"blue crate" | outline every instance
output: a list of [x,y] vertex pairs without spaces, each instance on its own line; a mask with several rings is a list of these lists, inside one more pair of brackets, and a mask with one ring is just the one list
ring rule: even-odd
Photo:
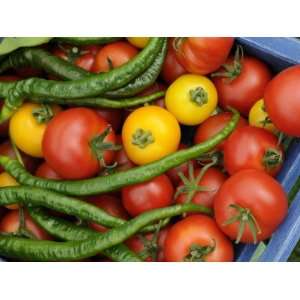
[[[300,41],[294,38],[267,38],[258,37],[254,38],[251,37],[247,38],[237,38],[238,43],[242,45],[247,53],[257,57],[266,62],[270,67],[276,73],[294,64],[300,64]],[[300,193],[298,193],[289,209],[288,216],[271,238],[265,250],[261,256],[259,261],[287,261],[296,244],[300,238]],[[283,167],[277,178],[284,188],[287,193],[290,191],[300,174],[300,140],[295,140],[290,146],[286,155],[286,159]],[[247,245],[243,246],[239,246],[236,251],[236,261],[243,262],[249,261],[256,249],[256,245]],[[0,261],[4,261],[1,257]]]

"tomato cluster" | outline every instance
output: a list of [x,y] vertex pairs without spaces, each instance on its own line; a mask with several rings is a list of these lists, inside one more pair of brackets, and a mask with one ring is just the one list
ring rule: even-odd
[[[245,243],[255,243],[269,238],[286,216],[288,206],[287,197],[282,187],[274,178],[279,172],[284,160],[284,149],[281,143],[282,133],[300,137],[300,124],[298,114],[300,110],[300,66],[294,66],[273,77],[272,72],[264,62],[243,52],[242,48],[234,43],[234,38],[195,38],[170,38],[166,57],[160,76],[155,84],[147,90],[143,91],[142,95],[160,90],[166,90],[165,98],[148,105],[129,110],[79,108],[34,104],[28,101],[13,115],[8,124],[1,125],[0,134],[3,139],[0,149],[0,155],[16,156],[8,137],[19,150],[26,169],[36,176],[56,180],[75,180],[107,175],[113,172],[120,172],[156,161],[168,155],[206,141],[224,128],[231,118],[231,112],[227,111],[229,107],[237,109],[242,115],[234,132],[210,153],[176,167],[159,176],[139,184],[126,186],[119,191],[86,199],[90,203],[100,207],[112,215],[127,220],[147,211],[180,203],[193,202],[213,209],[215,215],[188,214],[173,220],[164,228],[158,228],[157,232],[137,235],[127,240],[126,245],[146,261],[232,261],[234,257],[233,241]],[[75,47],[60,45],[51,50],[53,54],[91,72],[107,72],[126,63],[139,53],[140,49],[147,45],[148,38],[136,37],[126,39],[103,46]],[[20,206],[9,206],[0,221],[0,232],[17,232],[20,224]],[[37,239],[53,239],[44,230],[34,223],[25,210],[25,226]],[[0,186],[11,186],[19,184],[8,174],[1,169]],[[182,126],[191,128],[194,134],[188,145],[182,143]],[[103,233],[108,229],[92,222],[89,227]],[[6,80],[18,80],[18,77],[10,77]]]

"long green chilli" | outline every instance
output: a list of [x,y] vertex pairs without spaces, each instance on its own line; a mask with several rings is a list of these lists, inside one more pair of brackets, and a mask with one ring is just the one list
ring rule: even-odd
[[93,256],[102,251],[123,242],[131,236],[147,225],[159,220],[183,214],[183,213],[194,212],[210,214],[211,210],[203,206],[190,203],[188,204],[176,205],[169,207],[148,211],[129,221],[125,224],[119,227],[112,229],[98,237],[93,238],[83,241],[62,242],[29,240],[24,238],[13,237],[4,235],[0,235],[0,255],[5,257],[16,258],[24,260],[41,261],[70,261],[79,260]]
[[[45,211],[40,208],[29,207],[28,210],[30,215],[36,223],[44,229],[50,234],[55,237],[65,241],[80,241],[88,239],[97,237],[102,234],[86,227],[79,226],[72,223],[63,219],[53,216],[49,216]],[[128,249],[128,247],[123,244],[119,244],[104,250],[100,253],[114,261],[123,262],[138,262],[142,260],[134,253]]]
[[[34,206],[40,206],[80,218],[82,220],[97,223],[109,227],[117,227],[125,224],[128,221],[112,216],[100,208],[84,201],[59,194],[55,192],[32,187],[20,186],[16,186],[14,187],[4,187],[0,189],[0,206],[14,204],[23,204],[27,206],[31,205]],[[155,230],[155,224],[142,229],[143,232],[147,232]]]
[[94,45],[96,44],[101,45],[106,44],[117,41],[121,39],[121,37],[56,37],[55,40],[60,42],[67,43],[71,45],[79,46],[84,45]]
[[7,173],[16,178],[19,183],[29,186],[52,190],[65,194],[80,196],[92,195],[114,191],[126,186],[144,182],[162,174],[168,170],[177,166],[189,160],[198,158],[202,154],[207,153],[229,136],[235,128],[239,119],[239,113],[235,110],[233,110],[233,115],[231,119],[224,128],[224,129],[208,140],[202,143],[189,148],[169,155],[159,160],[149,164],[106,176],[76,181],[64,181],[44,179],[33,176],[24,169],[17,161],[5,156],[0,156],[0,163]]
[[124,99],[119,101],[97,97],[93,98],[73,99],[65,99],[59,98],[55,99],[47,98],[35,98],[37,99],[31,98],[31,102],[47,104],[57,104],[75,106],[99,107],[106,108],[111,108],[118,109],[135,107],[141,105],[151,102],[164,96],[166,92],[162,91],[161,92],[157,92],[147,96]]

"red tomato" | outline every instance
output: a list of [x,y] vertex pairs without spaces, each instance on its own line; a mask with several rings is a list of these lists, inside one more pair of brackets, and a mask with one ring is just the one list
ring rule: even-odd
[[[120,199],[116,197],[109,195],[101,195],[97,196],[89,197],[89,202],[94,205],[102,209],[111,215],[117,217],[127,220],[129,218],[127,213],[122,204]],[[99,224],[94,223],[90,223],[89,226],[95,230],[100,232],[104,232],[107,231],[107,228]]]
[[45,162],[38,167],[35,173],[36,176],[47,179],[51,179],[58,180],[63,179]]
[[[255,102],[263,98],[264,92],[265,89],[272,76],[268,66],[264,63],[256,58],[249,56],[245,56],[240,59],[240,67],[236,71],[228,72],[227,76],[216,77],[212,78],[218,92],[219,102],[220,106],[225,109],[230,106],[237,109],[243,116],[248,116],[249,111]],[[233,66],[235,58],[231,57],[227,60],[226,65]],[[224,73],[224,68],[221,68],[217,73]]]
[[[18,231],[19,227],[19,210],[11,210],[1,219],[0,224],[0,232],[11,233],[15,233]],[[44,240],[50,240],[52,239],[50,235],[43,229],[36,224],[32,219],[29,214],[25,211],[24,215],[25,217],[25,225],[26,229],[30,231],[37,239]]]
[[[42,147],[45,160],[56,173],[63,178],[70,179],[78,179],[87,178],[92,176],[99,172],[103,165],[103,161],[107,165],[113,162],[115,153],[111,150],[103,150],[109,143],[113,147],[115,144],[115,135],[111,128],[109,132],[107,132],[109,124],[94,111],[86,108],[71,108],[57,114],[48,124],[43,138]],[[98,154],[99,159],[96,158]]]
[[268,85],[265,91],[264,96],[264,102],[268,113],[270,118],[275,126],[281,131],[289,135],[293,136],[300,137],[300,124],[299,120],[300,108],[300,92],[299,88],[300,84],[300,66],[298,65],[286,69],[278,74],[274,78]]
[[43,74],[43,71],[39,69],[36,69],[32,67],[20,67],[22,68],[17,68],[15,71],[17,75],[23,78],[39,77],[40,76]]
[[[180,181],[179,172],[181,172],[185,175],[187,175],[189,162],[190,163],[191,163],[193,168],[197,167],[195,166],[197,165],[195,160],[193,160],[184,163],[174,168],[168,170],[166,173],[171,180],[174,185],[176,186]],[[182,144],[180,144],[178,150],[186,149],[188,148],[186,145]]]
[[173,46],[174,40],[174,38],[170,38],[168,42],[168,51],[162,68],[161,75],[163,79],[166,83],[170,84],[182,75],[187,73],[187,72],[184,67],[180,64],[177,58],[176,53]]
[[218,227],[214,219],[204,215],[191,215],[172,226],[168,233],[165,241],[164,250],[165,260],[170,262],[183,261],[196,261],[219,262],[233,261],[233,247],[231,243]]
[[103,47],[96,55],[94,64],[91,70],[96,73],[106,72],[112,69],[112,68],[116,68],[126,63],[138,54],[138,50],[130,44],[126,42],[117,42],[111,43]]
[[[166,86],[164,84],[157,82],[155,82],[155,83],[143,91],[144,92],[139,93],[139,96],[145,96],[150,95],[157,92],[161,91],[165,91],[166,90]],[[159,106],[163,108],[165,108],[164,97],[161,98],[156,100],[155,99],[154,103]]]
[[122,110],[116,109],[104,108],[100,108],[102,109],[97,109],[95,110],[98,115],[99,115],[109,123],[112,127],[115,132],[117,132],[120,128],[122,124]]
[[130,238],[125,242],[129,249],[142,257],[144,261],[150,262],[154,261],[163,262],[164,260],[164,254],[163,250],[165,241],[170,227],[166,227],[161,230],[158,235],[156,240],[153,233],[149,233],[142,235],[136,235]]
[[[22,160],[24,163],[26,170],[32,173],[36,170],[39,161],[36,159],[26,154],[19,150]],[[6,141],[0,144],[0,155],[8,156],[9,157],[13,159],[16,159],[16,156],[11,144],[10,141]],[[4,172],[4,170],[0,165],[0,173]]]
[[[194,143],[197,144],[201,143],[211,138],[212,137],[224,128],[230,120],[232,116],[232,113],[228,112],[223,112],[216,115],[212,116],[207,119],[201,124],[198,127],[195,134],[194,139]],[[239,128],[246,126],[248,124],[246,120],[243,118],[241,116],[237,125],[236,129]],[[218,145],[215,149],[218,150],[222,151],[224,147],[225,141],[224,141]]]
[[256,169],[264,171],[274,177],[279,171],[282,165],[283,157],[283,149],[278,143],[278,138],[274,135],[265,129],[251,126],[245,126],[245,127],[237,129],[228,139],[224,147],[224,165],[229,174],[233,174],[244,169]]
[[232,47],[235,38],[227,37],[189,37],[187,38],[180,38],[175,41],[177,58],[179,62],[188,72],[197,74],[204,75],[208,74],[218,69],[226,60]]
[[136,216],[144,212],[152,209],[165,207],[171,205],[173,202],[173,198],[174,190],[172,184],[170,180],[167,176],[163,174],[150,180],[146,182],[125,187],[122,190],[122,201],[123,205],[128,212],[132,216]]
[[[288,205],[287,197],[281,185],[273,178],[264,172],[259,170],[251,169],[240,171],[229,178],[222,186],[215,198],[214,205],[215,218],[222,231],[232,239],[246,243],[251,243],[255,242],[254,234],[250,230],[249,224],[252,224],[257,237],[256,241],[261,241],[269,238],[279,225],[284,219],[287,213]],[[243,221],[244,220],[245,229],[242,232],[240,240],[238,240],[238,233]],[[226,222],[234,217],[238,217],[238,219],[227,225]]]
[[[209,191],[195,191],[195,194],[190,201],[196,204],[200,204],[211,208],[213,205],[214,198],[220,188],[227,178],[227,176],[222,173],[218,168],[210,167],[204,174],[197,184],[194,179],[188,178],[190,184],[196,188],[200,186],[209,189]],[[188,198],[188,193],[180,193],[176,200],[179,204],[187,202]],[[194,169],[194,178],[198,178],[197,177],[202,169]],[[185,184],[181,181],[177,188],[177,190],[182,188]]]

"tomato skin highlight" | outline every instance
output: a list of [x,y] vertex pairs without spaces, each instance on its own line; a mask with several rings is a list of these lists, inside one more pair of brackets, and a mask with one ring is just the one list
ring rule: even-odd
[[283,150],[281,146],[278,146],[278,138],[266,130],[261,128],[250,126],[245,126],[234,131],[227,141],[224,147],[224,165],[229,174],[234,174],[239,171],[245,169],[257,169],[265,172],[274,177],[280,170],[282,165],[282,158],[275,167],[269,167],[264,164],[264,157],[267,150],[271,149],[277,151],[283,158]]
[[300,81],[300,65],[295,65],[297,66],[290,67],[284,70],[278,74],[271,80],[266,89],[264,95],[265,104],[267,112],[274,125],[281,131],[291,136],[300,137],[300,124],[299,120],[300,108],[300,93],[299,89]]
[[63,179],[45,162],[38,167],[35,173],[36,176],[47,179],[59,180]]
[[[230,106],[238,110],[242,114],[247,117],[250,110],[254,103],[263,97],[265,89],[271,79],[272,75],[266,64],[256,58],[249,56],[244,56],[241,61],[242,68],[241,69],[241,73],[231,81],[229,78],[223,77],[215,77],[212,79],[218,92],[219,100],[219,105],[224,109]],[[225,64],[233,64],[233,57],[230,57]],[[222,67],[218,72],[225,71]]]
[[146,211],[171,205],[173,203],[173,199],[174,189],[170,180],[166,175],[162,174],[146,182],[134,185],[129,186],[122,188],[122,201],[123,205],[129,214],[134,217]]
[[[51,120],[48,125],[43,140],[43,153],[46,161],[53,170],[60,176],[65,179],[81,179],[91,177],[100,171],[101,167],[97,158],[90,145],[92,139],[102,134],[108,128],[109,124],[94,111],[86,108],[71,108],[60,113]],[[107,149],[104,153],[103,158],[107,165],[113,162],[115,152]],[[115,133],[111,130],[103,141],[115,144]]]
[[[257,233],[257,241],[261,241],[269,238],[279,225],[284,219],[287,213],[288,205],[287,197],[281,185],[273,178],[264,172],[259,170],[251,169],[240,171],[232,176],[223,184],[215,198],[214,205],[215,219],[222,231],[233,240],[237,238],[240,222],[235,222],[226,226],[224,223],[237,214],[237,210],[229,206],[235,204],[243,208],[249,209],[259,226],[261,231]],[[243,243],[254,243],[254,238],[247,224],[240,240]]]
[[174,262],[184,261],[185,257],[189,254],[190,247],[193,245],[203,246],[202,247],[215,245],[214,250],[210,253],[203,257],[203,260],[209,262],[228,262],[233,261],[234,256],[232,243],[230,241],[222,232],[218,227],[213,218],[203,215],[197,215],[199,214],[189,216],[178,222],[170,228],[165,241],[164,249],[165,261]]
[[[232,113],[228,112],[223,112],[216,115],[212,116],[207,119],[201,124],[198,126],[194,137],[194,144],[198,144],[203,142],[209,139],[223,129],[230,120],[232,116]],[[242,127],[247,126],[247,121],[242,117],[240,117],[239,121],[235,130]],[[225,143],[227,139],[221,143],[217,146],[216,146],[215,150],[219,150],[222,151],[224,147]]]

